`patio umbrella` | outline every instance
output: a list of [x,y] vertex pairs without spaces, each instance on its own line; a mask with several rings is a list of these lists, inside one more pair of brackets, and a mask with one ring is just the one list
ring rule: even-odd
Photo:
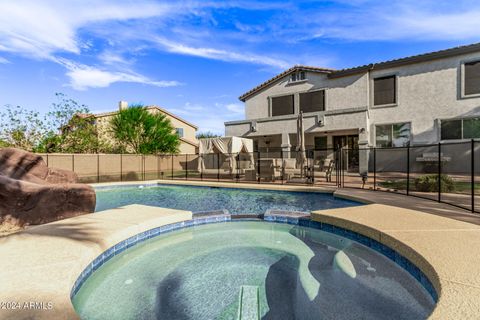
[[305,163],[306,159],[305,152],[305,139],[304,135],[303,116],[303,112],[300,112],[297,119],[297,134],[296,159],[296,163],[297,167],[301,169],[301,177],[303,177],[303,167]]

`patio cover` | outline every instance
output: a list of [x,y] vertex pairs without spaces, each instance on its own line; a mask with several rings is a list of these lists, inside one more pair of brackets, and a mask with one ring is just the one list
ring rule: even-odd
[[201,172],[206,169],[203,157],[206,153],[207,154],[215,153],[215,148],[217,152],[227,156],[229,160],[230,168],[230,172],[233,172],[236,166],[236,156],[241,152],[245,152],[249,154],[250,168],[254,168],[253,145],[253,140],[246,138],[231,136],[233,137],[223,137],[211,138],[199,139],[199,152],[198,171]]

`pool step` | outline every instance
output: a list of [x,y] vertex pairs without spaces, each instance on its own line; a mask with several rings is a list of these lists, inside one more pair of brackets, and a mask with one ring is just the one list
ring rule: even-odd
[[259,290],[258,286],[253,286],[245,285],[240,288],[238,313],[237,320],[260,320],[259,301]]

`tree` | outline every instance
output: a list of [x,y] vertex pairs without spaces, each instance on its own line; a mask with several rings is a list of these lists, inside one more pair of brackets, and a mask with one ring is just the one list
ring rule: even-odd
[[205,132],[199,132],[196,136],[197,139],[209,138],[213,138],[220,137],[220,135],[212,133],[213,132],[207,131]]
[[21,148],[28,151],[33,151],[48,131],[44,121],[40,115],[40,113],[32,110],[27,110],[20,106],[13,107],[10,105],[5,105],[5,111],[0,113],[0,119],[3,119],[0,123],[0,140],[2,140],[4,145],[7,145],[12,147]]
[[79,103],[72,99],[61,93],[55,93],[58,101],[52,104],[52,110],[47,113],[47,122],[50,130],[43,137],[35,151],[40,152],[81,153],[95,153],[111,149],[106,143],[99,141],[95,124],[95,118],[90,114],[87,106]]
[[47,124],[50,130],[55,131],[62,131],[65,126],[71,125],[72,120],[75,121],[74,117],[78,115],[86,115],[90,112],[88,107],[84,104],[80,104],[74,100],[68,97],[62,93],[54,93],[58,100],[57,102],[52,103],[52,110],[47,113]]
[[124,147],[126,151],[143,154],[164,153],[177,153],[180,142],[178,135],[174,133],[174,129],[165,115],[158,113],[152,114],[142,105],[135,105],[121,111],[111,119],[111,127],[112,133],[117,142]]

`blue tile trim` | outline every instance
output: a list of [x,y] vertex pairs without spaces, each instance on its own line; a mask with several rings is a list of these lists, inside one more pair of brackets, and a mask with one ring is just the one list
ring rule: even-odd
[[[425,274],[415,265],[399,253],[385,245],[377,241],[347,229],[324,223],[311,220],[305,217],[292,217],[277,215],[265,215],[264,221],[276,223],[283,223],[312,228],[335,234],[360,243],[382,254],[405,270],[417,280],[427,291],[436,303],[438,300],[438,295],[433,285]],[[232,220],[230,215],[220,215],[218,216],[203,216],[186,221],[162,226],[148,230],[122,241],[111,247],[93,260],[82,272],[75,282],[70,294],[71,300],[76,295],[83,284],[93,272],[99,268],[110,259],[116,255],[137,244],[160,235],[184,228],[193,227],[199,225],[214,223],[241,221],[251,220],[260,221],[257,219],[240,219]]]

